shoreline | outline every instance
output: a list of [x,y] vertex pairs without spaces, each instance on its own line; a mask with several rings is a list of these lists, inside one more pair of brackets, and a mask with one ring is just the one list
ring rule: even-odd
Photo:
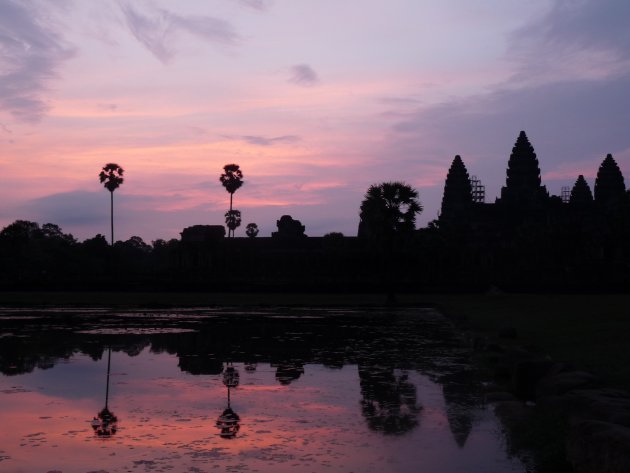
[[[386,293],[289,293],[273,292],[269,293],[247,292],[136,292],[114,291],[78,291],[72,292],[58,291],[0,291],[0,307],[47,307],[63,305],[72,306],[88,306],[117,308],[125,306],[155,308],[184,307],[246,306],[315,306],[320,307],[335,306],[384,307],[389,306]],[[396,306],[432,307],[429,297],[423,294],[396,294]]]

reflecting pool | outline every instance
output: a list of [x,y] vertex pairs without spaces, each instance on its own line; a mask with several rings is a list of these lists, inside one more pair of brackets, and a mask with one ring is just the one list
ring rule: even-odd
[[374,310],[298,309],[204,309],[111,311],[90,309],[0,310],[0,472],[55,472],[69,473],[250,471],[255,472],[523,472],[526,468],[516,459],[507,456],[496,417],[482,402],[476,379],[460,340],[447,321],[430,309]]

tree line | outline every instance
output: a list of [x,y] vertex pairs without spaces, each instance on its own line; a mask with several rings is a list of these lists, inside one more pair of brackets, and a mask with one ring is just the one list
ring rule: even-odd
[[333,232],[321,237],[306,237],[306,226],[289,215],[282,216],[270,238],[259,238],[257,224],[247,224],[247,238],[234,238],[234,231],[241,223],[241,213],[233,207],[234,194],[243,184],[243,172],[237,164],[226,164],[219,179],[230,196],[230,206],[225,215],[229,238],[224,238],[225,227],[197,225],[183,230],[181,239],[159,240],[147,243],[135,235],[124,242],[113,240],[113,192],[123,183],[123,169],[109,162],[98,177],[111,194],[112,232],[110,244],[102,234],[80,242],[53,223],[41,225],[20,219],[0,231],[0,288],[58,287],[63,288],[125,288],[193,290],[251,290],[378,291],[386,292],[452,290],[479,291],[494,288],[509,290],[627,290],[630,278],[630,193],[626,190],[623,177],[611,154],[601,163],[593,194],[583,176],[579,175],[567,201],[549,194],[542,184],[537,157],[525,133],[521,132],[510,155],[505,186],[493,204],[473,200],[471,180],[461,156],[456,156],[446,177],[441,217],[416,230],[416,218],[423,208],[416,189],[398,181],[370,185],[358,209],[360,219],[357,238]]

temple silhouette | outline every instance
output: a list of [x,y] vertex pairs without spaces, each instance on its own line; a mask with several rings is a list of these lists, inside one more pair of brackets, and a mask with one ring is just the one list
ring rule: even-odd
[[578,175],[572,188],[563,188],[561,195],[551,195],[541,180],[540,166],[536,153],[525,132],[521,131],[514,145],[507,164],[505,185],[494,202],[485,202],[485,190],[476,176],[470,176],[461,155],[455,156],[446,177],[440,215],[429,227],[442,238],[442,255],[450,255],[449,265],[451,274],[466,278],[477,278],[498,285],[505,284],[524,289],[542,284],[548,286],[599,287],[598,281],[605,281],[613,287],[621,287],[627,279],[623,275],[628,264],[630,254],[626,243],[630,228],[630,201],[622,173],[611,154],[607,155],[598,168],[593,193],[583,175]]
[[[360,220],[358,236],[347,236],[335,231],[321,237],[308,236],[307,224],[287,214],[276,220],[277,230],[269,237],[256,237],[255,232],[244,238],[227,238],[224,225],[202,224],[184,228],[179,239],[157,240],[148,245],[138,235],[110,246],[102,234],[80,242],[56,225],[17,220],[0,231],[0,290],[46,289],[51,290],[236,291],[386,293],[390,302],[395,292],[475,291],[482,292],[495,288],[508,291],[552,290],[575,291],[627,291],[630,279],[630,199],[621,170],[609,153],[598,168],[593,190],[582,175],[578,175],[572,188],[563,188],[560,195],[551,195],[542,181],[539,160],[526,134],[521,131],[508,158],[505,184],[495,202],[486,202],[485,188],[477,177],[470,175],[461,156],[455,156],[447,173],[439,218],[418,230],[412,222],[391,224],[391,208],[381,202],[371,207],[357,204],[357,213],[347,217]],[[361,212],[373,210],[368,229]],[[392,189],[405,188],[398,183],[384,183]]]
[[551,195],[541,181],[539,162],[534,149],[524,131],[521,131],[512,150],[508,163],[506,174],[506,185],[501,188],[501,195],[492,203],[486,203],[484,198],[480,199],[473,189],[479,187],[478,180],[470,177],[462,158],[458,154],[454,159],[447,174],[443,196],[439,223],[444,226],[467,224],[475,226],[495,226],[516,225],[533,220],[540,223],[551,218],[565,218],[581,216],[585,219],[590,218],[613,216],[627,204],[627,196],[624,178],[612,155],[608,154],[601,164],[597,173],[594,196],[583,175],[578,176],[572,189],[560,196]]

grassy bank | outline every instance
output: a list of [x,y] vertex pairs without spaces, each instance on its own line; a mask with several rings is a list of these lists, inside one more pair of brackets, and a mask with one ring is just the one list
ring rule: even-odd
[[434,305],[465,327],[494,335],[501,329],[510,327],[517,330],[517,343],[538,352],[549,355],[555,360],[566,362],[576,367],[596,374],[611,385],[630,390],[630,295],[528,295],[513,294],[509,295],[484,296],[480,295],[434,296],[430,298]]

